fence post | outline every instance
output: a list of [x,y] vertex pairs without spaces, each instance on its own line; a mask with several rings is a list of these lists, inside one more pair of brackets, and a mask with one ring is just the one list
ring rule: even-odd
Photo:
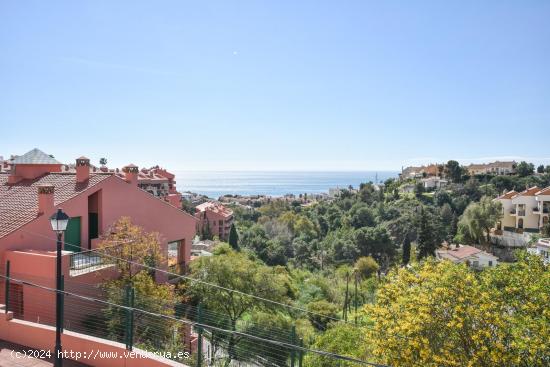
[[[201,367],[202,365],[203,354],[202,347],[202,335],[203,331],[201,326],[198,326],[197,329],[198,336],[197,347],[197,367]],[[197,323],[201,324],[202,320],[202,308],[201,304],[198,305],[197,316]]]
[[291,331],[291,341],[290,341],[293,346],[293,347],[291,350],[291,365],[289,366],[294,367],[295,365],[295,359],[296,355],[294,346],[296,345],[296,329],[295,325],[293,325]]
[[60,286],[61,294],[61,306],[60,304],[61,312],[61,333],[63,333],[64,329],[64,302],[65,298],[64,289],[65,291],[64,284],[64,275],[61,275],[61,288]]
[[5,313],[7,314],[9,311],[9,303],[10,283],[10,263],[9,259],[6,263],[6,270],[5,289]]
[[[299,352],[298,367],[302,367],[303,361],[304,352],[301,348]],[[303,339],[301,338],[300,337],[299,342],[300,347],[303,347]]]
[[125,334],[126,338],[125,342],[126,346],[126,349],[132,351],[133,347],[133,340],[134,318],[134,288],[127,284],[125,291],[126,291],[126,305],[129,307],[126,311],[126,332]]
[[358,275],[356,272],[355,277],[355,294],[354,299],[355,317],[355,325],[357,325],[358,321]]

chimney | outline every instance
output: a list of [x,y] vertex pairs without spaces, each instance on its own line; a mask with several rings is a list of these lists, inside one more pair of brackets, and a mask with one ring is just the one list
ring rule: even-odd
[[132,185],[137,185],[138,171],[139,173],[138,167],[132,164],[129,164],[122,169],[125,174],[125,180],[129,183],[134,184]]
[[88,181],[90,172],[89,171],[89,165],[90,167],[89,159],[83,156],[81,157],[76,159],[76,182],[79,183],[83,183],[87,181]]
[[50,185],[42,185],[38,187],[38,214],[44,214],[53,211],[54,207],[54,186]]

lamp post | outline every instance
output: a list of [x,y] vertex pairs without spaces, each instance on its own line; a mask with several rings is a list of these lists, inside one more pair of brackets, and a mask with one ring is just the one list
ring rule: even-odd
[[63,297],[61,292],[62,284],[62,238],[68,224],[69,216],[60,208],[50,217],[50,221],[52,229],[57,235],[57,246],[56,269],[56,334],[54,362],[55,367],[62,367],[61,348],[62,312]]

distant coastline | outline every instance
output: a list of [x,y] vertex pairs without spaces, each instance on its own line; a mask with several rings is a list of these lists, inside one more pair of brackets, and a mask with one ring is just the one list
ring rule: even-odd
[[239,195],[266,195],[276,197],[284,196],[285,194],[322,193],[336,187],[344,188],[351,185],[357,187],[360,183],[371,182],[382,182],[389,178],[398,178],[399,171],[271,171],[175,171],[178,191],[189,191],[215,198],[228,194]]

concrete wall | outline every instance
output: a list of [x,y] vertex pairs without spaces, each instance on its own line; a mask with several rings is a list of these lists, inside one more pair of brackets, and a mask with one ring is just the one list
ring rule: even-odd
[[[524,196],[519,196],[512,199],[512,202],[518,209],[518,205],[523,204],[525,205],[525,216],[522,217],[518,216],[514,218],[516,218],[516,228],[518,227],[517,223],[519,223],[519,219],[522,218],[523,220],[523,229],[537,229],[538,231],[539,225],[539,218],[540,218],[538,214],[533,214],[533,208],[537,206],[537,202],[534,196],[526,196],[522,195]],[[517,213],[519,215],[519,209]]]
[[[138,349],[134,349],[135,355],[132,357],[123,353],[127,352],[123,344],[68,331],[65,331],[62,335],[62,344],[63,350],[69,352],[71,351],[89,354],[91,352],[100,351],[103,353],[117,353],[118,358],[108,358],[82,359],[79,361],[92,366],[103,367],[158,367],[173,366],[186,367],[186,365],[163,358],[155,356],[151,356]],[[13,343],[40,350],[50,350],[53,355],[55,341],[55,328],[50,326],[42,325],[20,320],[10,319],[11,315],[2,313],[0,316],[0,339]],[[147,356],[147,358],[137,358],[138,355],[143,356]]]

